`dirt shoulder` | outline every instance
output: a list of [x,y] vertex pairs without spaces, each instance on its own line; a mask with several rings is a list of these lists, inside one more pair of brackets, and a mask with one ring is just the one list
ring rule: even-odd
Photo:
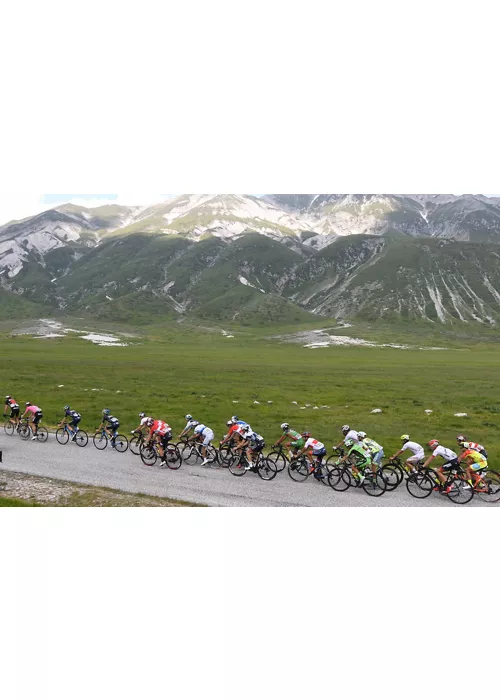
[[41,477],[6,471],[0,469],[0,499],[11,499],[29,504],[50,507],[196,507],[196,504],[139,494],[131,494],[101,487],[87,486]]

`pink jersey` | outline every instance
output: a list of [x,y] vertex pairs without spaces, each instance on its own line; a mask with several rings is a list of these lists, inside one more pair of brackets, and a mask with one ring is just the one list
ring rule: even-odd
[[41,412],[41,410],[39,407],[31,405],[32,406],[27,407],[26,410],[28,412],[35,414]]

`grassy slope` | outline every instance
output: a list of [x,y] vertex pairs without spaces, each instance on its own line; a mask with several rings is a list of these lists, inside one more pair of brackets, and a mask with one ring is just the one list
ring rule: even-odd
[[[391,450],[395,449],[400,435],[409,430],[418,441],[427,441],[435,436],[451,446],[457,433],[464,431],[490,447],[493,466],[500,446],[500,405],[496,388],[500,360],[497,349],[487,344],[438,352],[359,348],[336,348],[312,351],[298,345],[282,344],[262,338],[255,332],[239,332],[234,339],[225,339],[219,334],[175,327],[143,339],[142,344],[124,348],[100,348],[76,339],[44,341],[26,338],[0,338],[0,351],[4,359],[0,371],[0,391],[12,393],[19,401],[31,400],[41,404],[48,424],[54,424],[67,401],[84,414],[83,427],[90,431],[97,425],[101,409],[108,407],[121,418],[124,432],[136,426],[138,412],[143,410],[170,421],[176,431],[182,429],[184,413],[190,412],[213,427],[218,436],[222,434],[227,418],[235,412],[247,420],[272,443],[283,420],[289,420],[296,429],[308,429],[330,445],[339,438],[338,428],[346,421],[371,433]],[[292,405],[293,401],[332,408],[315,411]],[[468,412],[468,420],[454,418],[456,412]],[[370,415],[373,408],[382,408],[384,413],[378,416]],[[424,409],[432,409],[435,413],[428,419]]]

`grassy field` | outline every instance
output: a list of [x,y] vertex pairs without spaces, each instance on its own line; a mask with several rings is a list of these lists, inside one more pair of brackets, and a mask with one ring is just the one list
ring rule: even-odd
[[[46,425],[55,426],[67,402],[83,414],[82,427],[91,432],[98,425],[102,409],[107,407],[120,418],[124,433],[136,427],[140,410],[169,421],[177,434],[184,427],[183,416],[190,413],[213,428],[218,438],[224,433],[226,420],[235,413],[246,420],[272,444],[279,437],[279,425],[286,420],[297,430],[308,429],[329,447],[340,440],[340,427],[345,423],[364,430],[385,446],[387,455],[398,447],[400,434],[409,432],[420,443],[435,438],[452,447],[460,431],[489,446],[493,467],[500,448],[500,400],[498,392],[500,357],[496,344],[475,339],[448,339],[449,350],[439,351],[349,347],[308,350],[301,346],[269,339],[263,331],[235,331],[235,337],[230,339],[217,332],[174,325],[172,330],[158,329],[141,332],[128,348],[97,347],[74,336],[49,340],[10,336],[5,329],[0,333],[0,350],[3,359],[0,369],[0,395],[12,394],[19,402],[31,401],[43,407]],[[374,328],[366,330],[366,336],[384,338],[386,342],[409,341],[398,332]],[[467,419],[453,417],[459,411],[470,414]],[[383,409],[381,415],[371,415],[372,409]],[[363,335],[358,328],[344,333]],[[426,408],[434,412],[429,418],[425,413]]]

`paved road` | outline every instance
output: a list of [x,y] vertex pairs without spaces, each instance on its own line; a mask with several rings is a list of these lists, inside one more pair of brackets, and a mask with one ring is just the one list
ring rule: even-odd
[[[272,482],[264,482],[257,475],[248,474],[240,478],[234,477],[225,469],[217,470],[184,464],[178,472],[145,467],[139,458],[128,452],[124,455],[117,454],[109,448],[106,452],[99,452],[90,444],[84,449],[72,444],[61,447],[51,434],[47,445],[22,441],[17,437],[0,436],[0,447],[3,451],[3,469],[10,471],[60,479],[83,484],[108,487],[128,492],[171,498],[213,506],[267,507],[456,507],[447,498],[434,494],[424,501],[413,499],[403,485],[395,492],[386,494],[380,498],[371,498],[361,490],[350,490],[345,493],[338,493],[312,480],[302,484],[294,483],[285,471]],[[468,507],[493,507],[475,498]]]

